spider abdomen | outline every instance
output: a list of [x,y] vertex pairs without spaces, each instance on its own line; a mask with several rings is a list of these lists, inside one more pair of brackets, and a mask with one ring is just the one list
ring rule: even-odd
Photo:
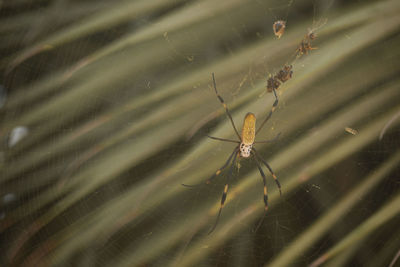
[[240,153],[242,157],[249,157],[251,152],[252,146],[255,140],[255,128],[256,118],[254,114],[252,113],[247,113],[245,117],[242,129],[241,141],[240,148]]
[[246,144],[247,145],[253,144],[255,139],[255,128],[256,118],[254,114],[252,113],[247,113],[244,119],[241,138],[242,143]]

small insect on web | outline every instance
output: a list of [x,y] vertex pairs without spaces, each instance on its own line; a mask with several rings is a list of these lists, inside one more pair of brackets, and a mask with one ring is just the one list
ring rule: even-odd
[[317,47],[313,47],[312,45],[312,41],[316,40],[318,36],[316,32],[316,31],[322,27],[326,24],[327,20],[325,18],[325,20],[319,23],[320,24],[316,26],[311,29],[308,29],[308,32],[304,37],[301,43],[297,49],[296,51],[297,53],[298,58],[299,57],[303,55],[307,55],[309,51],[313,50],[318,49]]
[[277,74],[272,77],[272,76],[269,77],[267,81],[267,91],[270,92],[275,91],[273,90],[278,90],[281,84],[287,81],[292,78],[293,73],[292,69],[292,65],[286,65],[282,68],[284,69],[279,70]]
[[317,47],[313,47],[311,43],[312,40],[315,40],[316,36],[314,33],[310,33],[306,35],[297,49],[298,56],[305,55],[303,54],[307,55],[309,51],[313,50],[318,49]]
[[286,26],[286,21],[280,20],[276,21],[275,21],[273,25],[273,30],[275,35],[279,40],[281,37],[284,33]]
[[[220,204],[220,208],[215,223],[209,232],[209,234],[213,232],[217,225],[226,200],[229,185],[229,181],[233,174],[237,161],[241,158],[248,158],[252,156],[262,177],[264,186],[264,195],[265,213],[268,209],[268,198],[266,181],[266,177],[262,169],[261,162],[268,169],[276,183],[281,195],[281,186],[275,174],[269,165],[257,152],[253,145],[259,143],[268,143],[273,142],[279,137],[280,133],[273,140],[255,141],[255,137],[270,118],[272,114],[275,110],[278,104],[278,98],[275,89],[273,89],[275,100],[269,113],[256,131],[256,116],[252,113],[247,113],[244,119],[244,121],[241,134],[239,134],[228,108],[223,99],[219,94],[216,87],[216,83],[214,73],[212,73],[213,83],[215,93],[218,99],[224,108],[228,117],[239,140],[226,139],[217,137],[209,136],[209,138],[220,141],[236,143],[237,145],[223,166],[216,171],[205,183],[209,184],[211,180],[218,176],[222,171],[230,165]],[[190,185],[183,184],[184,186],[191,187],[197,186],[202,184]],[[260,225],[262,221],[260,221]]]
[[274,18],[274,22],[272,26],[273,32],[277,39],[280,39],[284,33],[286,28],[287,19],[289,14],[290,9],[294,1],[295,0],[290,0],[288,1],[279,1],[280,5],[272,7],[268,7],[268,11]]

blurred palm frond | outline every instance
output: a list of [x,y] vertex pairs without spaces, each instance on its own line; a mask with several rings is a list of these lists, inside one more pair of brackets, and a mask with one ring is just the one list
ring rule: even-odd
[[[400,109],[400,68],[399,1],[336,2],[332,1],[261,1],[245,0],[223,1],[168,0],[112,1],[19,1],[0,3],[0,32],[6,37],[0,48],[3,52],[0,67],[4,73],[0,97],[1,126],[0,217],[1,247],[0,265],[21,266],[133,266],[154,265],[169,266],[247,265],[285,266],[313,264],[380,266],[389,264],[400,247],[400,241],[393,231],[399,220],[399,147],[398,128]],[[219,92],[225,100],[238,127],[246,112],[253,112],[261,122],[270,111],[274,98],[265,89],[266,79],[285,65],[293,64],[293,77],[278,89],[279,104],[271,119],[257,138],[264,141],[282,133],[276,142],[256,145],[259,153],[267,160],[281,181],[283,194],[281,198],[272,178],[268,180],[269,210],[259,230],[252,232],[263,213],[262,181],[257,168],[250,160],[242,160],[229,189],[227,201],[217,228],[211,235],[206,235],[216,217],[225,178],[224,173],[211,184],[189,189],[180,185],[203,183],[223,164],[234,147],[230,144],[207,139],[206,134],[223,138],[234,138],[235,134],[211,87],[211,73],[215,73]],[[315,28],[318,37],[312,44],[319,48],[297,57],[296,50],[309,29]],[[281,9],[287,21],[286,33],[278,40],[273,37],[272,24]],[[16,129],[20,127],[27,134],[18,138]],[[353,135],[345,131],[349,127],[356,130]]]

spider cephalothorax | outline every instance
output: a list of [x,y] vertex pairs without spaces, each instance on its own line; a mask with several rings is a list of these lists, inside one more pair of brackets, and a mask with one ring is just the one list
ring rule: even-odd
[[240,156],[246,158],[250,156],[251,154],[252,145],[250,144],[251,145],[247,144],[244,144],[243,142],[241,143],[240,144]]

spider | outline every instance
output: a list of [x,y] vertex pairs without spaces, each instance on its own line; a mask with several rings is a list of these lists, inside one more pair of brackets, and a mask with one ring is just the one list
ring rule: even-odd
[[[215,223],[208,234],[213,232],[217,225],[227,196],[229,184],[229,180],[232,176],[236,161],[242,158],[248,158],[252,155],[263,180],[264,186],[264,195],[265,213],[268,209],[268,200],[266,178],[260,162],[266,166],[275,181],[281,195],[281,186],[277,178],[269,164],[260,156],[258,154],[252,144],[261,143],[267,143],[275,141],[275,139],[279,138],[280,133],[273,140],[259,141],[255,141],[255,137],[270,118],[278,103],[278,98],[275,90],[273,90],[275,98],[273,105],[268,115],[261,124],[259,128],[256,131],[256,116],[252,113],[247,113],[244,120],[241,136],[236,127],[228,108],[223,99],[219,94],[216,87],[216,83],[214,73],[212,73],[213,84],[215,93],[218,99],[224,108],[235,132],[239,140],[226,139],[207,135],[209,138],[220,141],[238,143],[223,166],[216,171],[206,182],[208,185],[212,179],[216,177],[231,163],[224,188],[220,204],[220,208]],[[203,183],[195,185],[186,185],[183,186],[192,187],[200,185]]]

